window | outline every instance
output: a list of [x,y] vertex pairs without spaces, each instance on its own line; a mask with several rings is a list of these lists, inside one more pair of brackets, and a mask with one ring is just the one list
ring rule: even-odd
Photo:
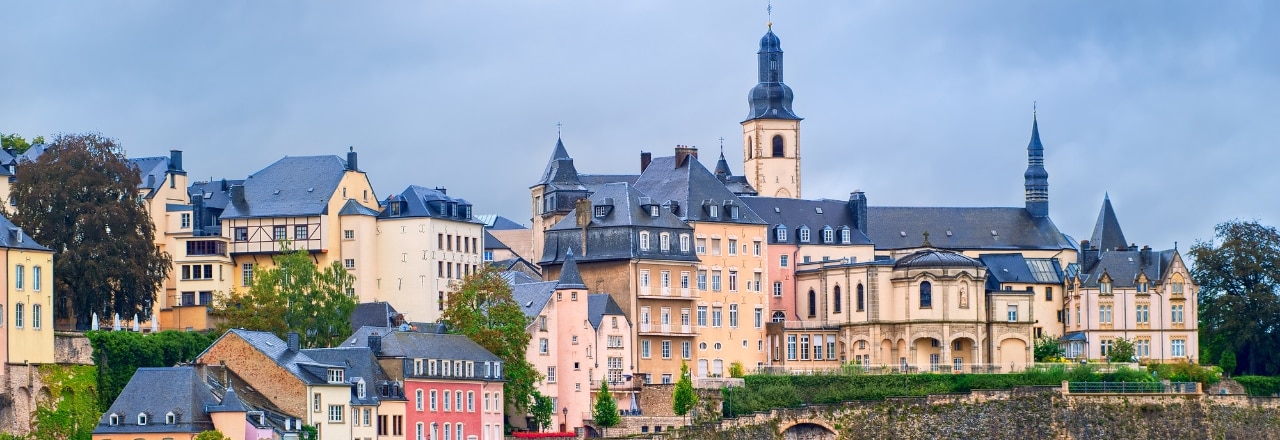
[[23,265],[15,265],[15,276],[14,281],[16,289],[21,290],[24,288],[24,279],[25,271]]
[[779,260],[780,267],[784,268],[788,267],[788,263],[789,255],[780,255]]
[[118,426],[120,422],[120,418],[119,415],[115,414],[111,414],[109,417],[109,425],[114,426]]
[[1149,324],[1149,305],[1138,305],[1135,307],[1136,321],[1139,324]]
[[720,255],[722,252],[722,247],[721,240],[716,238],[711,238],[710,251],[711,255]]
[[737,239],[728,239],[728,255],[737,255]]
[[640,287],[650,287],[650,272],[648,269],[640,270]]
[[622,348],[622,336],[616,335],[610,335],[607,339],[607,348]]
[[349,229],[343,231],[343,239],[346,240],[353,240],[355,236],[354,231]]
[[688,234],[682,234],[679,236],[680,248],[680,252],[689,252],[690,248],[690,238]]
[[809,352],[810,348],[809,343],[810,339],[809,335],[800,335],[800,342],[799,346],[800,352],[800,360],[809,360]]
[[842,313],[842,292],[840,286],[836,285],[833,289],[833,305],[834,313]]
[[795,335],[787,335],[787,360],[796,360],[797,356],[797,340]]
[[42,305],[37,303],[32,305],[32,328],[37,330],[41,329],[42,323]]
[[329,405],[328,420],[331,423],[341,423],[343,420],[344,409],[342,405]]
[[1171,355],[1174,357],[1186,357],[1185,349],[1186,341],[1182,339],[1175,339],[1171,341]]
[[691,350],[692,346],[690,341],[682,341],[681,345],[681,349],[682,359],[687,359],[685,360],[691,359]]
[[452,411],[453,392],[449,390],[444,390],[442,399],[443,407],[443,411],[448,412]]
[[317,412],[317,413],[321,411],[321,393],[313,393],[313,403],[312,408],[313,412]]
[[639,234],[639,249],[642,251],[648,251],[650,248],[649,238],[650,235],[648,231],[641,231]]
[[690,289],[690,273],[686,271],[683,272],[681,272],[680,283],[680,289]]
[[670,288],[671,280],[671,275],[669,271],[664,270],[660,272],[660,287],[666,289]]
[[[421,421],[415,424],[415,440],[428,440],[424,436],[424,425]],[[382,422],[380,419],[379,435],[385,435],[385,429],[381,426]],[[379,417],[385,417],[384,415]]]
[[308,237],[308,225],[296,225],[294,232],[294,240],[306,240]]
[[660,344],[661,350],[661,354],[663,359],[670,359],[671,355],[671,340],[662,340]]
[[697,289],[703,291],[707,290],[707,271],[703,270],[699,270],[697,273]]
[[1112,294],[1112,283],[1108,281],[1109,282],[1104,282],[1100,283],[1100,293],[1104,295],[1108,295]]
[[15,328],[23,328],[24,322],[24,304],[20,302],[14,306],[15,314],[14,322]]
[[1112,323],[1112,305],[1103,305],[1099,307],[1099,322],[1104,324],[1108,324]]
[[756,292],[760,292],[762,285],[762,273],[758,272],[753,274],[753,280],[748,287],[748,290]]
[[437,411],[438,407],[438,390],[429,390],[429,407],[430,411]]
[[829,244],[834,242],[834,230],[828,226],[823,228],[821,232],[822,232],[822,242]]
[[670,250],[670,235],[667,233],[661,233],[659,237],[660,239],[660,249],[662,252],[666,252]]
[[1100,342],[1100,356],[1105,357],[1110,353],[1113,346],[1113,339],[1102,339]]
[[775,241],[780,242],[785,242],[787,239],[787,231],[784,226],[779,225],[775,230]]
[[712,218],[717,218],[719,215],[719,206],[717,205],[711,205],[707,206],[708,216]]
[[342,383],[344,380],[344,370],[337,368],[328,369],[328,383]]
[[800,242],[805,243],[810,242],[810,230],[807,226],[803,226],[799,229],[798,236]]
[[1007,308],[1008,322],[1016,322],[1018,319],[1018,305],[1008,305]]
[[191,227],[191,213],[180,213],[180,229],[187,229]]
[[753,242],[753,256],[759,257],[761,254],[761,250],[762,246],[760,240],[759,242],[758,240]]
[[721,286],[722,272],[719,270],[712,270],[711,273],[711,291],[721,291]]
[[609,206],[601,205],[593,207],[593,213],[594,217],[600,218],[604,217],[608,214],[609,210]]
[[287,226],[273,226],[273,240],[277,241],[287,240]]
[[145,413],[139,413],[137,417],[137,424],[141,426],[144,426],[148,424],[148,415]]
[[858,284],[856,288],[856,311],[864,311],[865,303],[864,288],[862,284]]
[[841,229],[841,244],[847,244],[851,243],[851,236],[850,229],[847,227]]
[[782,135],[775,135],[772,139],[772,157],[785,157],[784,142]]
[[234,229],[234,237],[235,241],[247,241],[247,228],[243,227],[238,227]]
[[931,288],[931,284],[929,281],[925,281],[920,284],[919,293],[920,308],[931,308],[932,298]]
[[708,306],[701,305],[697,307],[697,320],[698,326],[705,327],[707,324],[707,314]]
[[712,327],[722,327],[722,307],[712,307],[711,316],[712,323]]
[[1171,292],[1173,295],[1180,296],[1184,294],[1184,283],[1180,282],[1172,282],[1171,285]]
[[651,341],[647,340],[641,340],[641,358],[651,358]]
[[695,250],[697,254],[706,254],[707,239],[703,238],[696,238],[696,245]]
[[348,258],[343,260],[343,264],[346,269],[350,270],[355,268],[355,259]]
[[1184,305],[1173,305],[1171,308],[1171,322],[1176,324],[1180,324],[1184,323]]
[[732,328],[736,328],[738,325],[738,304],[729,304],[729,326]]
[[728,282],[728,290],[732,292],[738,290],[738,272],[735,270],[730,270],[728,274],[729,275]]
[[754,311],[754,327],[758,329],[763,327],[763,308],[755,308]]
[[415,409],[418,411],[422,411],[424,408],[424,391],[420,389],[415,391]]
[[835,341],[835,335],[827,335],[827,350],[829,359],[836,360]]
[[1048,301],[1052,301],[1053,299],[1053,288],[1051,287],[1046,287],[1045,290],[1045,300]]
[[783,294],[783,284],[780,282],[773,282],[773,296],[777,297],[781,297]]
[[1135,352],[1135,356],[1141,358],[1145,358],[1150,357],[1150,341],[1151,340],[1147,339],[1140,338],[1134,341]]
[[242,286],[251,286],[253,281],[253,263],[242,263]]

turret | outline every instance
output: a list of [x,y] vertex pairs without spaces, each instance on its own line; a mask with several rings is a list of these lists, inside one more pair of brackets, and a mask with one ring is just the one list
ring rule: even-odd
[[1038,133],[1038,123],[1033,111],[1033,124],[1031,138],[1028,147],[1028,167],[1024,174],[1025,186],[1026,208],[1029,214],[1034,217],[1048,217],[1049,213],[1048,204],[1048,174],[1044,166],[1043,146]]

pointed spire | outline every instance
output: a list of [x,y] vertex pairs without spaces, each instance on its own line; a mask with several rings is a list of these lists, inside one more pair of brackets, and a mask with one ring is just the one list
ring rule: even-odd
[[721,182],[727,182],[732,175],[732,174],[722,149],[720,154],[713,173]]
[[560,276],[557,282],[556,289],[587,289],[578,270],[572,249],[569,249],[566,253],[565,259],[561,269]]
[[559,135],[551,157],[542,176],[537,185],[542,185],[556,183],[576,185],[580,183],[573,160],[569,155]]
[[212,413],[221,412],[246,412],[249,410],[234,390],[229,379],[226,388],[220,404],[209,408],[208,412]]
[[1103,251],[1108,251],[1115,250],[1119,248],[1127,248],[1128,242],[1124,236],[1108,195],[1105,195],[1101,209],[1090,240],[1090,245],[1094,246]]
[[1034,217],[1048,217],[1048,174],[1044,166],[1043,148],[1038,130],[1038,122],[1035,109],[1035,105],[1033,102],[1033,123],[1031,139],[1028,145],[1028,166],[1024,174],[1024,182],[1027,211]]

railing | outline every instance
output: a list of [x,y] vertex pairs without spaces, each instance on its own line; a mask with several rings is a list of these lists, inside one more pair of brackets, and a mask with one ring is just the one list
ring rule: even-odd
[[1068,393],[1075,394],[1123,394],[1128,393],[1151,394],[1196,394],[1200,393],[1199,384],[1195,382],[1171,382],[1167,383],[1155,382],[1067,382]]
[[837,329],[840,327],[841,323],[837,321],[815,320],[787,320],[782,322],[783,328],[789,330],[793,329],[800,330],[815,329],[813,330],[830,329]]
[[[641,382],[638,378],[634,377],[630,379],[614,380],[609,380],[607,381],[610,391],[627,390],[634,390],[640,388]],[[598,390],[603,382],[602,380],[590,380],[590,386],[592,390]]]

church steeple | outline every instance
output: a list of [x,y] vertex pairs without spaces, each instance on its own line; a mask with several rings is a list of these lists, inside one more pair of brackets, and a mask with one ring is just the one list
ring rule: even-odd
[[1111,203],[1109,193],[1106,194],[1091,236],[1090,245],[1104,251],[1122,249],[1126,248],[1129,244],[1123,233]]
[[792,111],[793,91],[783,81],[783,53],[778,36],[773,32],[771,22],[769,28],[761,39],[758,54],[758,84],[751,89],[749,96],[750,111],[747,119],[743,122],[744,176],[753,189],[761,196],[788,198],[801,198],[800,141],[800,117]]
[[758,83],[749,93],[750,112],[747,120],[760,119],[781,119],[798,120],[802,119],[795,114],[791,107],[794,96],[792,90],[783,81],[783,52],[780,46],[780,39],[772,32],[771,27],[761,39],[758,54]]
[[1043,148],[1038,131],[1038,123],[1036,115],[1033,109],[1033,124],[1031,138],[1028,147],[1028,168],[1024,174],[1026,206],[1027,211],[1034,217],[1048,217],[1048,174],[1044,166]]

